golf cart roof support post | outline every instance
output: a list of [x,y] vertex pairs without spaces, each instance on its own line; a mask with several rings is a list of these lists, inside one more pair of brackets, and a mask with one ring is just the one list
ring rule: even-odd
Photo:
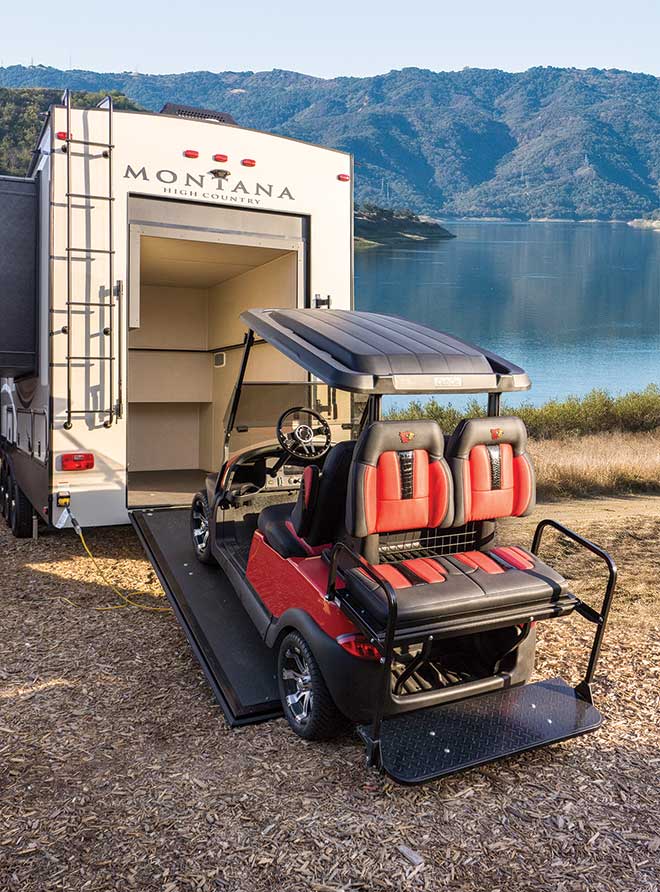
[[501,393],[488,393],[488,401],[487,412],[490,417],[498,417],[501,413]]
[[381,420],[381,413],[382,397],[378,394],[371,394],[366,401],[359,424],[359,432],[361,433],[366,426],[376,421]]
[[223,461],[229,460],[229,443],[239,405],[242,387],[252,346],[254,342],[254,331],[250,328],[244,338],[243,354],[240,369],[232,397],[225,427],[224,450]]

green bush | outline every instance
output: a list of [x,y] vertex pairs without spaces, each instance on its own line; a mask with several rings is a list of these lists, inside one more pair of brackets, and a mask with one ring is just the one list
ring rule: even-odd
[[[554,400],[538,407],[527,403],[514,407],[503,401],[502,414],[516,415],[523,420],[531,437],[539,439],[617,431],[634,432],[650,431],[660,428],[660,386],[650,385],[642,391],[614,397],[604,391],[593,390],[583,398],[571,397],[561,401]],[[487,414],[483,401],[472,400],[464,411],[458,410],[452,404],[442,405],[433,397],[425,402],[414,400],[404,408],[390,410],[385,417],[394,420],[431,418],[437,420],[444,432],[451,432],[462,417],[482,417]]]

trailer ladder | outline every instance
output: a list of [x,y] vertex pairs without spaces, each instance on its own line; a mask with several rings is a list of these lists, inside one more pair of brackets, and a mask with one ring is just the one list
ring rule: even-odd
[[[97,107],[107,111],[107,142],[102,142],[73,138],[71,127],[71,91],[66,89],[62,100],[66,110],[66,130],[62,151],[66,153],[66,278],[67,282],[66,325],[60,330],[67,337],[66,362],[66,418],[64,429],[71,430],[73,416],[91,414],[105,416],[104,427],[108,428],[122,416],[123,406],[123,343],[122,296],[121,283],[114,280],[114,251],[113,138],[113,98],[108,94]],[[108,406],[101,408],[86,407],[74,410],[72,396],[72,379],[73,365],[76,361],[108,363]],[[106,248],[72,245],[72,212],[74,200],[88,204],[90,212],[98,201],[107,212],[108,243]],[[79,255],[89,256],[98,255],[107,257],[107,282],[99,291],[100,301],[74,300],[72,269],[73,258]],[[81,147],[83,159],[88,161],[101,159],[107,162],[107,194],[97,194],[72,191],[72,149],[75,145]],[[75,307],[96,308],[103,327],[99,333],[99,344],[107,344],[107,349],[101,348],[98,355],[73,355],[73,320]],[[101,149],[100,155],[93,157],[89,154],[89,149]],[[115,399],[115,367],[117,371],[117,396]],[[104,310],[108,310],[108,324],[104,324],[105,316]],[[115,330],[115,309],[117,318],[117,334]],[[119,347],[115,357],[115,342]]]

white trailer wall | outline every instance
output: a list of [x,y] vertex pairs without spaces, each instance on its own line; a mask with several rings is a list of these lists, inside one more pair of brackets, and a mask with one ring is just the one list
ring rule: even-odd
[[[67,183],[67,154],[56,134],[68,131],[65,110],[56,107],[41,150],[52,153],[52,179],[50,217],[50,378],[53,411],[51,439],[53,492],[70,491],[73,510],[84,525],[123,523],[127,520],[127,462],[131,411],[124,392],[122,416],[105,428],[111,380],[117,405],[120,365],[131,401],[139,392],[141,374],[128,368],[128,320],[139,327],[141,308],[139,258],[136,264],[134,247],[152,226],[162,230],[157,234],[182,238],[211,241],[280,247],[306,256],[306,267],[297,269],[297,303],[302,306],[316,294],[332,296],[332,306],[350,308],[352,300],[352,184],[337,180],[339,174],[352,174],[350,155],[234,126],[145,113],[115,112],[111,159],[104,158],[102,147],[70,145],[70,175]],[[73,138],[102,143],[108,139],[106,110],[72,110],[69,130]],[[108,308],[77,308],[67,314],[67,297],[90,303],[109,299],[109,287],[119,284],[124,292],[124,331],[120,334],[116,310],[111,336],[101,334],[111,324]],[[207,408],[199,411],[200,463],[216,460],[221,398],[209,420]],[[82,450],[95,453],[95,470],[74,474],[61,471],[61,453]],[[243,338],[235,313],[218,308],[213,334],[227,333],[214,347]],[[70,431],[63,427],[67,417],[67,337],[60,329],[71,318],[72,356],[99,357],[70,362],[71,404],[75,413]],[[168,463],[167,447],[153,442],[150,450],[136,451],[131,457],[138,463]],[[71,240],[67,236],[67,192],[108,197],[110,172],[113,201],[77,199],[71,201]],[[228,351],[226,367],[211,374],[213,391],[216,374],[232,377],[239,351]],[[173,394],[190,386],[191,371],[182,366],[176,382],[169,381]],[[194,420],[188,416],[176,426],[187,427],[193,439]],[[230,172],[225,180],[209,172],[220,167]],[[212,156],[225,153],[229,160],[219,165]],[[63,521],[61,510],[53,509],[53,522]],[[113,226],[111,240],[108,205],[112,205]],[[302,221],[297,232],[291,230],[292,219]],[[195,160],[184,156],[188,149],[199,153]],[[104,361],[112,344],[114,363]],[[255,293],[252,305],[256,306],[265,305]],[[148,428],[147,411],[139,423]],[[282,272],[274,265],[269,274],[276,276]]]

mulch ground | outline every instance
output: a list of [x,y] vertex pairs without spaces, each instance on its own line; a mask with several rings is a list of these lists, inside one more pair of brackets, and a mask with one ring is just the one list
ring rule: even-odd
[[[620,587],[594,690],[606,722],[597,733],[420,787],[402,788],[363,767],[363,748],[352,735],[331,744],[303,744],[282,721],[229,731],[171,613],[123,609],[100,612],[92,608],[118,603],[71,534],[44,535],[38,542],[13,540],[2,525],[0,535],[0,891],[99,890],[242,890],[315,890],[459,890],[465,892],[621,890],[625,892],[658,892],[660,883],[660,500],[629,501],[626,513],[582,510],[580,530],[611,549],[620,565]],[[578,680],[592,628],[576,617],[542,625],[537,673]],[[89,542],[107,572],[125,588],[159,588],[129,528],[90,532]],[[550,542],[546,554],[572,573],[577,591],[595,598],[600,580],[596,566],[569,547]],[[163,605],[165,601],[142,597],[143,603]]]

